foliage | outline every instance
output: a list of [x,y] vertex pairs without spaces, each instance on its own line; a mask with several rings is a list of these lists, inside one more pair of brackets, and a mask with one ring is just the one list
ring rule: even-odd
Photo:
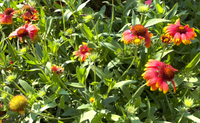
[[[175,123],[200,122],[199,107],[200,109],[200,99],[198,94],[200,93],[200,33],[199,29],[200,3],[194,0],[179,0],[175,1],[161,0],[153,0],[150,6],[147,7],[147,11],[141,10],[140,6],[144,4],[145,0],[109,0],[100,2],[103,6],[98,10],[99,6],[88,0],[41,0],[21,0],[17,1],[13,0],[0,0],[1,12],[3,13],[5,9],[9,7],[18,10],[27,4],[32,6],[38,13],[38,20],[35,21],[31,20],[30,24],[35,24],[39,30],[33,41],[26,35],[22,43],[18,37],[9,39],[9,35],[15,30],[26,23],[20,14],[13,14],[13,24],[9,25],[1,25],[0,60],[0,89],[1,93],[0,100],[0,113],[6,110],[6,114],[1,116],[1,120],[6,123],[11,123],[15,122],[22,123],[44,123],[66,122],[75,123],[85,122],[98,123],[111,122],[122,123],[136,123],[145,122],[166,123],[171,122]],[[142,76],[145,71],[145,64],[151,59],[160,60],[178,70],[175,75],[174,81],[177,89],[176,93],[173,92],[173,84],[169,82],[169,91],[165,94],[157,90],[151,92]],[[182,44],[178,46],[172,43],[166,44],[162,43],[160,37],[165,33],[163,30],[169,23],[174,24],[179,17],[182,25],[188,24],[195,29],[197,36],[189,45]],[[126,45],[121,41],[123,32],[136,24],[141,24],[153,34],[151,38],[151,46],[146,48],[143,41],[140,45],[130,44]],[[10,100],[17,95],[24,95],[27,99],[27,105],[23,113],[11,111],[9,107]],[[88,51],[85,62],[75,58],[74,51],[78,51],[83,42],[87,43]],[[51,68],[56,65],[55,69]]]

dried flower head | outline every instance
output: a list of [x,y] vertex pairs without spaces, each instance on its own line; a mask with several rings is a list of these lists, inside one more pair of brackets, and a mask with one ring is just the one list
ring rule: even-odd
[[9,105],[11,111],[23,113],[25,111],[23,111],[27,104],[27,98],[25,96],[21,95],[17,95],[15,96],[10,100]]

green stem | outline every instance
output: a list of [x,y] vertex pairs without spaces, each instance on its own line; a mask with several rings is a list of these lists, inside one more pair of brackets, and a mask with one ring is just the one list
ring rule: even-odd
[[95,60],[94,63],[94,82],[96,82],[96,69]]
[[142,24],[143,20],[143,14],[141,14],[140,24]]
[[176,123],[180,123],[183,117],[184,113],[183,113],[180,118],[178,122]]
[[12,97],[14,96],[0,89],[1,92],[6,94]]
[[163,50],[161,55],[160,58],[160,62],[161,60],[166,48],[166,44],[164,44]]
[[112,0],[112,15],[110,27],[109,34],[109,37],[111,32],[114,19],[114,0]]
[[133,101],[133,100],[139,91],[145,86],[146,86],[146,83],[144,84],[138,88],[138,89],[134,94],[130,100],[126,105],[127,107],[128,105],[129,104]]
[[138,46],[135,51],[135,52],[132,62],[128,68],[122,75],[118,80],[119,82],[121,79],[128,71],[132,66],[134,63],[137,56]]
[[56,118],[52,117],[39,113],[35,112],[31,110],[27,109],[29,112],[42,116],[53,120],[59,120],[57,121],[61,120],[65,120],[74,119],[76,117],[63,118]]
[[99,46],[99,39],[97,30],[94,24],[93,20],[91,21],[94,27],[97,38],[97,43]]
[[189,89],[186,90],[186,91],[179,101],[180,102],[181,102],[183,98],[184,98],[187,93]]
[[13,82],[18,89],[25,95],[26,95],[26,91],[25,93],[13,80]]

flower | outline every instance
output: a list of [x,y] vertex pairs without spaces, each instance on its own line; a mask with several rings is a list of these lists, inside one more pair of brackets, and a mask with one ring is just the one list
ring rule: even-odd
[[19,37],[21,42],[23,42],[22,37],[29,36],[33,42],[34,38],[34,37],[37,33],[39,29],[38,28],[38,27],[30,23],[31,24],[25,24],[25,25],[18,28],[8,36],[12,38],[16,36]]
[[141,40],[145,40],[145,45],[148,49],[150,47],[151,43],[151,39],[150,39],[153,35],[152,33],[148,33],[148,29],[146,28],[142,25],[138,24],[139,25],[131,26],[130,25],[130,30],[126,30],[122,35],[122,40],[120,40],[124,42],[124,44],[128,44],[132,42],[135,44],[139,44],[143,41]]
[[197,36],[195,32],[194,33],[194,28],[190,28],[189,25],[184,26],[180,24],[180,19],[176,19],[178,20],[174,23],[176,24],[170,24],[164,28],[164,31],[168,34],[174,38],[174,44],[177,44],[177,46],[181,44],[182,43],[186,44],[184,45],[191,44],[190,38],[191,39],[195,39],[193,38]]
[[8,62],[11,64],[13,64],[13,62],[11,61]]
[[163,34],[161,37],[161,41],[164,43],[168,44],[171,43],[172,39],[172,37],[168,34]]
[[152,2],[152,0],[146,0],[145,3],[146,5],[150,6]]
[[148,11],[149,7],[149,5],[143,4],[142,3],[138,5],[137,10],[138,12],[145,13]]
[[27,98],[25,96],[21,95],[17,95],[13,97],[9,103],[9,106],[11,111],[23,113],[25,111],[23,111],[27,104]]
[[159,88],[159,91],[163,91],[164,95],[167,92],[169,87],[168,86],[167,81],[171,81],[174,87],[174,92],[176,92],[176,89],[174,81],[172,80],[174,77],[175,71],[179,71],[175,69],[172,66],[156,60],[149,60],[149,62],[144,66],[146,66],[145,71],[142,75],[145,80],[146,78],[147,84],[145,85],[150,86],[151,86],[151,91],[154,91]]
[[92,97],[88,100],[93,103],[95,100],[96,99]]
[[191,108],[193,106],[194,100],[195,99],[192,99],[188,97],[184,99],[184,105],[189,108]]
[[51,70],[57,74],[59,74],[63,72],[64,68],[54,65],[51,67]]
[[26,22],[30,22],[31,20],[35,20],[33,21],[38,20],[38,18],[37,13],[38,13],[36,9],[35,10],[32,6],[26,5],[25,4],[22,8],[22,9],[24,12],[24,14],[22,16],[25,21]]
[[89,57],[87,56],[92,54],[88,51],[92,48],[87,47],[87,43],[83,42],[81,43],[84,44],[79,46],[79,50],[78,51],[74,51],[73,54],[74,56],[75,54],[75,58],[79,57],[79,59],[81,62],[86,60],[86,58]]
[[14,9],[10,8],[6,8],[4,12],[4,14],[0,13],[0,23],[3,24],[8,24],[6,25],[12,24],[13,20],[12,19],[12,15],[14,11]]

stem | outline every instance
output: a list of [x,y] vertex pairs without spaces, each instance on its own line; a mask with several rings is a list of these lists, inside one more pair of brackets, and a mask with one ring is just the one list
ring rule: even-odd
[[112,0],[112,17],[110,26],[109,35],[109,37],[111,32],[114,19],[114,0]]
[[91,21],[94,27],[97,38],[97,43],[99,46],[99,39],[97,30],[94,24],[93,20]]
[[96,83],[96,70],[95,61],[94,64],[94,80]]
[[118,80],[119,82],[121,79],[128,71],[132,66],[134,63],[137,56],[138,46],[135,51],[135,52],[132,62],[128,68],[122,75]]
[[1,92],[6,94],[12,97],[14,96],[0,89]]
[[67,120],[75,118],[74,117],[66,118],[56,118],[52,117],[39,113],[35,112],[31,110],[27,109],[29,112],[42,116],[53,120]]
[[183,113],[180,118],[178,122],[179,123],[180,123],[183,117],[184,113]]
[[142,24],[143,20],[143,14],[141,14],[140,24]]
[[144,84],[142,86],[141,85],[139,89],[138,87],[138,89],[134,94],[130,100],[126,105],[127,106],[130,102],[131,104],[131,102],[135,97],[140,90],[145,86],[146,86],[146,83]]
[[18,89],[25,95],[27,94],[16,84],[13,80],[13,82]]
[[161,55],[160,60],[161,62],[161,60],[166,48],[166,44],[164,44],[163,51]]
[[189,89],[188,88],[182,97],[179,102],[181,102],[181,101],[185,96],[187,93]]

